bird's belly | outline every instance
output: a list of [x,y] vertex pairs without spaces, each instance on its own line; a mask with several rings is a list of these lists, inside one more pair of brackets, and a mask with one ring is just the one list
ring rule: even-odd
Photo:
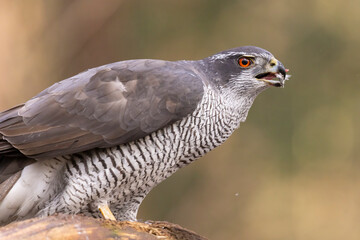
[[206,122],[199,120],[199,116],[189,116],[188,118],[173,124],[136,141],[110,148],[98,149],[70,156],[65,168],[64,181],[68,183],[63,192],[63,204],[66,208],[58,208],[54,211],[76,211],[92,215],[97,214],[97,207],[105,203],[109,204],[117,219],[135,219],[138,208],[142,201],[152,188],[170,176],[180,168],[199,158],[226,140],[238,125],[234,124],[229,127],[224,126],[215,119],[211,119]]

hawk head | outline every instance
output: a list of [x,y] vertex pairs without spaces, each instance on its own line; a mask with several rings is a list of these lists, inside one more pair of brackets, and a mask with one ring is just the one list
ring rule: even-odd
[[248,94],[255,95],[270,86],[283,87],[285,83],[289,78],[287,71],[282,63],[275,58],[270,52],[261,48],[253,46],[245,46],[227,50],[204,59],[204,64],[208,69],[207,73],[211,76],[211,80],[222,88],[234,90],[241,94]]

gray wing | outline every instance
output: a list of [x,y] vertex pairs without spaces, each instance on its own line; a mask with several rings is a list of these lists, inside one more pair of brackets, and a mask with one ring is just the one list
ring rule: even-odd
[[24,104],[0,113],[0,135],[4,139],[0,141],[0,155],[24,155],[28,158],[41,159],[79,152],[95,148],[109,147],[132,141],[143,137],[165,126],[181,119],[193,112],[202,98],[204,90],[202,81],[195,72],[191,65],[186,62],[170,62],[158,60],[131,60],[107,65],[89,70],[55,84],[42,92]]

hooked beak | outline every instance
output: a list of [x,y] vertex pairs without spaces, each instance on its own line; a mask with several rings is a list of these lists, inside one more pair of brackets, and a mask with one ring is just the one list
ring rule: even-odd
[[288,69],[285,69],[285,68],[281,62],[274,58],[267,63],[266,68],[266,72],[256,75],[255,78],[268,84],[272,86],[279,87],[284,87],[285,81],[289,79],[290,75],[287,75]]

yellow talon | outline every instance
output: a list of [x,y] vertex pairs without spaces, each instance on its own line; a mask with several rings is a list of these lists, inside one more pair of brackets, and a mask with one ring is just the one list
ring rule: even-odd
[[104,206],[99,206],[99,209],[103,217],[108,220],[115,220],[116,222],[116,219],[111,211],[108,206],[109,205],[102,205]]

